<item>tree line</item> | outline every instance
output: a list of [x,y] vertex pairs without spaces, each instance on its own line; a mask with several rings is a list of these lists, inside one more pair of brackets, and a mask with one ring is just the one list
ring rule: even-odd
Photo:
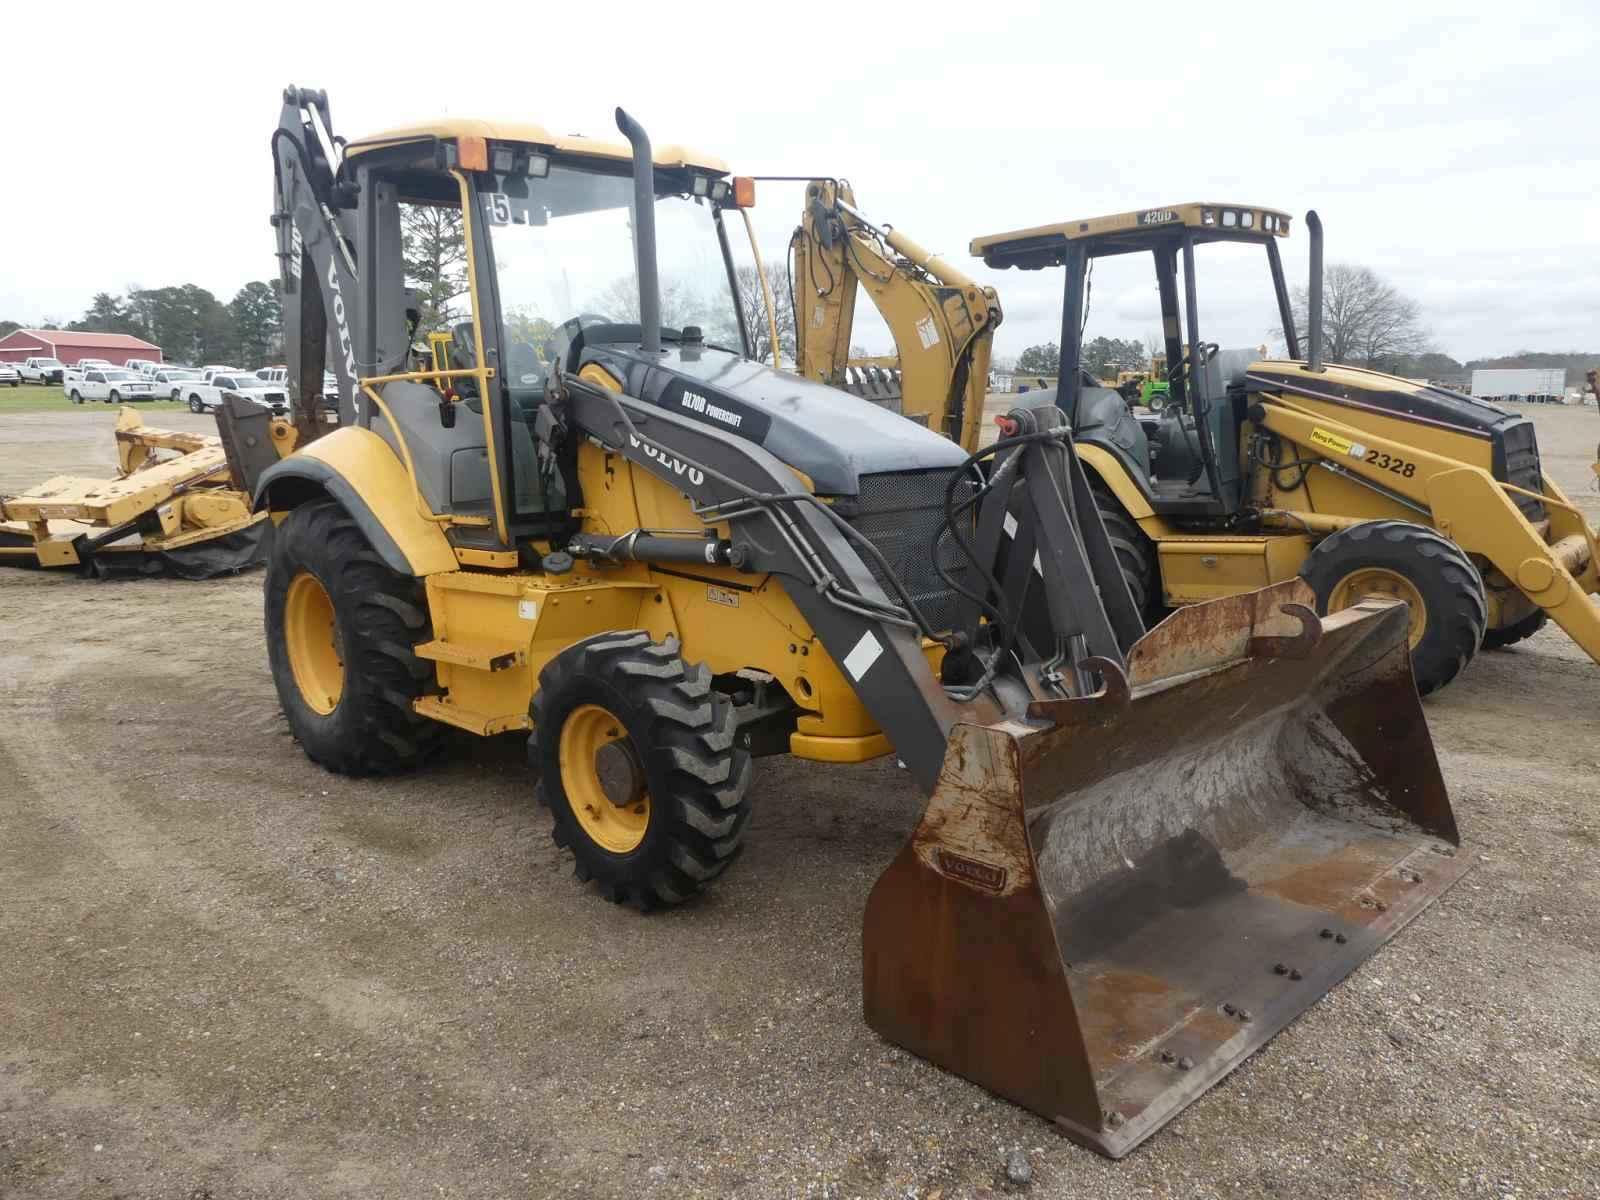
[[[1409,378],[1421,378],[1465,388],[1474,369],[1510,367],[1563,368],[1568,386],[1581,385],[1586,371],[1600,365],[1600,353],[1550,353],[1523,351],[1513,355],[1460,362],[1436,349],[1419,303],[1370,268],[1359,264],[1333,263],[1324,271],[1323,348],[1325,362],[1363,367]],[[1122,370],[1146,370],[1151,354],[1162,351],[1160,338],[1153,335],[1140,342],[1099,336],[1083,344],[1082,366],[1101,378]],[[1055,376],[1060,368],[1060,350],[1054,341],[1027,347],[1015,361],[996,356],[996,369],[1014,368],[1024,374]],[[1291,308],[1303,345],[1308,327],[1308,298],[1304,286],[1293,290]],[[1282,328],[1262,332],[1277,339],[1280,352],[1284,342]]]
[[[283,350],[282,307],[275,287],[268,282],[254,281],[244,284],[226,304],[207,289],[191,284],[149,289],[132,287],[124,294],[97,292],[81,317],[65,324],[47,320],[39,328],[91,332],[128,334],[159,345],[164,360],[173,362],[257,365],[281,358]],[[19,322],[0,320],[0,337],[22,326]]]

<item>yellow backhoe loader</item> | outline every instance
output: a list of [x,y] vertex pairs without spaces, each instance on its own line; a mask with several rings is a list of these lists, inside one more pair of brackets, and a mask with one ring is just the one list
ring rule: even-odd
[[[1596,532],[1542,468],[1532,421],[1469,396],[1364,369],[1325,364],[1321,356],[1322,228],[1315,212],[1307,215],[1311,246],[1307,355],[1303,361],[1278,247],[1291,228],[1288,214],[1249,205],[1196,202],[975,238],[970,250],[993,268],[1064,268],[1061,386],[1029,400],[1057,407],[1069,422],[1135,598],[1146,614],[1299,578],[1313,587],[1318,613],[1329,615],[1380,594],[1409,603],[1409,639],[1418,686],[1425,694],[1452,681],[1482,646],[1496,649],[1528,637],[1552,617],[1590,656],[1600,662]],[[1169,401],[1158,418],[1137,422],[1117,395],[1081,376],[1080,345],[1090,266],[1100,256],[1149,254],[1167,342]],[[1261,246],[1287,345],[1287,361],[1267,361],[1258,349],[1225,350],[1204,341],[1197,270],[1215,242]]]
[[134,408],[122,407],[114,430],[120,470],[114,479],[56,476],[17,496],[0,499],[0,565],[75,569],[98,578],[161,575],[200,579],[235,573],[265,562],[271,527],[264,514],[253,513],[249,497],[238,489],[218,436],[147,428]]
[[[932,254],[895,228],[873,224],[856,209],[853,191],[846,180],[816,179],[807,184],[802,219],[790,242],[790,276],[795,317],[798,372],[805,377],[839,387],[886,407],[950,438],[969,452],[977,449],[987,388],[993,336],[1003,317],[996,293]],[[887,324],[896,344],[896,356],[851,358],[850,346],[858,288],[863,288]]]
[[[331,342],[341,386],[340,426],[289,452],[288,424],[230,409],[228,440],[277,529],[264,587],[267,654],[288,725],[307,754],[331,770],[361,775],[410,768],[437,747],[443,728],[525,735],[555,839],[604,898],[646,910],[687,900],[736,860],[752,801],[753,758],[771,753],[842,764],[894,753],[930,801],[913,835],[867,898],[863,943],[865,1015],[883,1035],[1046,1116],[1068,1135],[1115,1157],[1137,1145],[1370,956],[1467,869],[1405,652],[1405,609],[1378,598],[1319,619],[1300,580],[1186,609],[1147,631],[1128,591],[1061,413],[1015,409],[1012,434],[977,452],[847,392],[756,363],[734,294],[724,216],[754,202],[753,185],[709,155],[653,145],[638,123],[618,109],[625,144],[557,135],[539,126],[450,119],[347,141],[333,136],[325,94],[290,88],[274,140],[275,212],[293,386],[320,388],[323,348]],[[413,299],[405,287],[400,217],[413,204],[462,222],[470,285],[443,361],[413,362]]]

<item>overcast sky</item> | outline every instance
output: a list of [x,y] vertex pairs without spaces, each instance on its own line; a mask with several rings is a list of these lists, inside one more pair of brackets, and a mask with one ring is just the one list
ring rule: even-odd
[[[1329,260],[1368,263],[1422,302],[1437,347],[1461,359],[1520,350],[1600,350],[1600,38],[1593,3],[1479,4],[1484,15],[1417,4],[938,5],[878,9],[869,3],[769,5],[381,5],[367,19],[327,4],[73,6],[70,19],[47,6],[11,12],[7,35],[49,52],[7,53],[0,94],[8,129],[0,174],[0,319],[74,319],[96,291],[197,282],[226,301],[244,281],[271,277],[269,136],[286,82],[328,88],[336,130],[350,136],[438,114],[509,116],[614,139],[613,106],[627,106],[661,143],[680,141],[720,154],[739,172],[848,176],[867,215],[894,224],[999,289],[1006,316],[995,349],[1006,355],[1058,335],[1059,274],[985,271],[965,250],[974,234],[1188,200],[1239,200],[1296,214],[1286,267],[1297,281],[1305,271],[1304,210],[1318,208],[1327,227]],[[1201,271],[1203,336],[1229,346],[1266,340],[1265,273],[1253,258]],[[1097,275],[1089,332],[1140,338],[1156,326],[1144,265]],[[798,187],[765,186],[756,213],[764,246],[777,255],[799,213]]]

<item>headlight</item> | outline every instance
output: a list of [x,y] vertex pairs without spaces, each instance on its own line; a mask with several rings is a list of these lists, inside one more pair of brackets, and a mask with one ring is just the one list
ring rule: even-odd
[[692,189],[694,196],[703,197],[709,195],[710,185],[710,181],[707,177],[699,175],[694,175],[692,182]]
[[1254,222],[1253,213],[1248,211],[1240,212],[1239,222],[1241,228],[1249,229],[1253,227]]
[[1215,210],[1207,208],[1202,210],[1201,219],[1204,226],[1215,226],[1217,218]]
[[1233,210],[1224,209],[1222,213],[1221,223],[1223,227],[1232,228],[1236,226],[1238,222],[1238,213]]

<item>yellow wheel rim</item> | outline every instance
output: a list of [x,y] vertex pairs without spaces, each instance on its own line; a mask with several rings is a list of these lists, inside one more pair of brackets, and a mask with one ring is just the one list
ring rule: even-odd
[[626,854],[639,847],[649,826],[651,805],[642,769],[621,721],[601,705],[585,704],[571,711],[562,726],[559,742],[559,758],[563,791],[574,816],[585,834],[600,847],[614,854]]
[[1424,635],[1427,627],[1427,611],[1421,594],[1409,579],[1397,572],[1382,568],[1365,568],[1352,572],[1340,580],[1331,591],[1327,609],[1331,613],[1353,606],[1368,594],[1406,601],[1408,606],[1408,645],[1414,650]]
[[291,670],[303,701],[318,714],[331,714],[341,699],[344,683],[344,670],[333,604],[321,581],[308,572],[301,572],[292,579],[287,592],[284,613],[284,636]]

